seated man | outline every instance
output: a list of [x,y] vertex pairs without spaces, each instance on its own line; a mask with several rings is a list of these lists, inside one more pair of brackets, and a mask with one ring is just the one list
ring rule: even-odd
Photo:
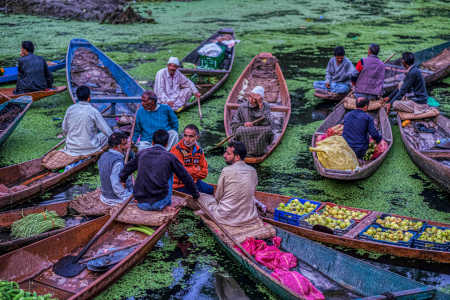
[[169,135],[169,141],[166,150],[169,151],[178,141],[178,118],[171,108],[165,104],[159,104],[155,93],[151,91],[146,91],[141,95],[142,104],[137,113],[134,135],[132,139],[133,143],[137,143],[138,137],[141,140],[136,144],[139,151],[151,147],[152,138],[154,133],[159,129],[163,129],[167,131]]
[[183,182],[188,192],[195,199],[199,198],[199,193],[195,184],[192,178],[177,158],[171,153],[166,151],[169,135],[166,130],[160,129],[154,133],[152,142],[153,146],[138,152],[136,157],[129,162],[120,173],[120,179],[123,185],[125,185],[126,180],[134,171],[138,171],[133,193],[140,209],[145,210],[161,210],[170,205],[172,196],[173,173]]
[[[263,103],[264,93],[264,88],[260,86],[256,86],[249,95],[248,100],[240,105],[237,111],[233,116],[231,123],[232,130],[235,135],[235,140],[242,142],[245,146],[249,157],[255,157],[263,155],[266,151],[266,147],[272,142],[273,137],[270,105],[264,102]],[[258,123],[252,123],[252,122],[259,119]]]
[[380,97],[383,93],[383,89],[385,70],[385,66],[383,62],[377,57],[380,49],[379,45],[375,44],[371,44],[368,50],[368,56],[357,63],[355,70],[352,75],[352,81],[355,82],[355,97],[358,98],[362,97],[367,98],[370,100],[375,100]]
[[230,142],[223,156],[228,166],[223,169],[219,178],[215,198],[203,197],[199,199],[202,203],[219,223],[231,226],[240,226],[254,222],[259,218],[254,198],[255,193],[258,182],[257,174],[255,169],[244,162],[246,155],[245,145],[240,142]]
[[369,134],[377,143],[384,142],[381,135],[375,127],[373,118],[370,115],[366,113],[369,105],[369,99],[361,97],[357,99],[356,104],[357,109],[347,112],[344,118],[344,127],[342,136],[355,153],[358,159],[363,159],[369,145]]
[[[411,112],[414,112],[415,104],[423,105],[427,105],[428,94],[427,91],[425,81],[419,68],[414,63],[415,58],[413,53],[409,52],[402,53],[402,64],[406,70],[406,76],[401,84],[401,86],[392,92],[388,97],[384,98],[384,102],[388,102],[387,107],[388,111],[392,105],[395,110]],[[398,102],[397,100],[401,100],[406,95],[409,101]]]
[[76,91],[78,102],[72,105],[67,109],[62,125],[63,133],[66,137],[66,144],[64,152],[70,155],[75,156],[88,155],[100,151],[107,143],[108,137],[112,134],[112,130],[108,125],[99,111],[91,105],[89,103],[90,99],[90,91],[88,87],[84,86],[80,86]]
[[334,56],[329,61],[326,70],[326,74],[325,81],[315,81],[313,85],[315,89],[322,90],[338,94],[345,94],[350,91],[351,83],[351,76],[354,71],[354,67],[351,61],[345,56],[345,51],[343,46],[339,46],[334,49]]
[[[214,187],[201,180],[206,178],[208,174],[208,164],[203,151],[197,143],[199,136],[199,130],[195,124],[189,124],[184,128],[182,140],[170,150],[175,155],[184,166],[193,179],[199,191],[203,193],[212,194],[214,193]],[[187,191],[182,182],[174,175],[174,189],[181,192],[186,193]]]
[[34,55],[34,44],[30,41],[23,41],[20,54],[21,57],[18,61],[18,76],[16,85],[15,94],[20,94],[24,93],[44,90],[52,88],[53,78],[46,62],[42,57]]
[[169,105],[172,109],[176,110],[184,106],[191,97],[193,93],[198,100],[201,95],[195,86],[195,84],[179,71],[180,63],[177,57],[170,57],[166,68],[159,70],[156,75],[154,85],[154,90],[160,102]]
[[124,166],[124,155],[128,147],[128,135],[122,132],[113,132],[108,139],[109,150],[101,155],[100,159],[98,161],[98,166],[101,185],[101,193],[100,200],[104,203],[110,205],[116,205],[128,199],[132,193],[132,182],[131,177],[127,178],[125,187],[123,187],[120,181],[119,175]]

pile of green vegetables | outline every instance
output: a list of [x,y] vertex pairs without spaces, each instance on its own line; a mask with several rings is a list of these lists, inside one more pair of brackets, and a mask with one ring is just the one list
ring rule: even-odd
[[372,157],[376,147],[376,143],[375,141],[371,139],[369,143],[368,149],[367,150],[365,154],[363,159],[366,161],[368,161],[372,160]]
[[52,294],[41,295],[37,295],[36,292],[31,293],[23,290],[19,288],[19,286],[17,282],[4,281],[0,281],[0,300],[56,300],[56,298],[52,298]]
[[195,73],[196,74],[187,74],[186,76],[195,84],[210,84],[214,85],[218,83],[220,79],[219,77],[215,76],[205,76],[199,75]]
[[31,214],[22,218],[22,219],[15,221],[11,226],[11,235],[15,238],[26,238],[34,236],[50,230],[57,229],[65,227],[65,220],[59,217],[55,211],[46,211],[39,213]]

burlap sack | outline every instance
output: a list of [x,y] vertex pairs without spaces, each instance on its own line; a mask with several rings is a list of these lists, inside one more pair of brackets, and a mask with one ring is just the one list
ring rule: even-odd
[[398,114],[401,120],[408,120],[421,119],[430,118],[438,116],[440,112],[436,108],[432,108],[432,109],[424,113],[418,114],[411,113],[405,112],[398,112]]
[[[248,237],[252,237],[256,239],[268,239],[273,237],[276,235],[276,231],[274,227],[268,223],[264,223],[261,219],[258,219],[253,223],[242,226],[235,227],[235,226],[220,225],[233,237],[236,242],[241,243],[247,239]],[[221,232],[221,229],[213,221],[206,217],[204,220],[206,224],[216,232]],[[224,235],[221,236],[232,246],[232,242]],[[204,214],[200,210],[197,214]]]
[[[124,223],[131,224],[153,226],[159,226],[169,221],[174,215],[177,208],[187,205],[186,204],[185,200],[179,197],[173,196],[172,199],[172,204],[161,211],[145,211],[138,208],[136,203],[130,203],[124,210],[117,218],[117,220]],[[118,210],[120,206],[112,206],[110,210],[109,209],[109,214],[112,215]]]
[[45,168],[51,170],[57,170],[65,167],[80,160],[85,159],[96,156],[100,156],[100,155],[109,148],[106,146],[102,149],[94,153],[87,155],[76,156],[72,156],[68,154],[61,150],[56,150],[52,151],[45,156],[42,160],[41,165]]
[[[344,107],[349,110],[357,109],[356,108],[356,98],[352,95],[344,98]],[[384,102],[381,100],[371,100],[369,103],[368,111],[374,110],[377,110],[383,106]]]
[[103,215],[108,214],[111,207],[100,200],[101,190],[97,188],[97,190],[81,195],[77,197],[71,201],[69,207],[73,209],[79,213],[83,215]]
[[81,159],[79,156],[72,156],[62,151],[58,150],[54,150],[47,154],[42,160],[42,166],[50,170],[55,170],[60,169]]

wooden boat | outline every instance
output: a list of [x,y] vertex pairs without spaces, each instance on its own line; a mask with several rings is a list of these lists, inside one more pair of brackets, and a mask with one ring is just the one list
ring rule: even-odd
[[73,62],[75,52],[79,49],[85,49],[95,54],[98,58],[98,66],[103,70],[112,76],[117,87],[114,91],[106,91],[102,90],[97,87],[92,87],[93,83],[88,82],[81,83],[91,87],[91,99],[90,103],[97,107],[101,111],[112,104],[110,111],[112,115],[117,114],[121,114],[134,115],[138,105],[141,101],[141,96],[144,90],[133,78],[118,65],[111,60],[108,56],[85,39],[72,39],[69,44],[66,57],[66,74],[67,84],[70,96],[75,104],[77,100],[75,92],[76,88],[72,78]]
[[[385,293],[392,293],[396,299],[446,299],[447,295],[432,288],[399,275],[379,268],[317,243],[276,227],[277,236],[282,237],[281,250],[294,254],[298,260],[297,266],[293,269],[309,279],[313,285],[323,293],[326,299],[348,299],[352,298],[375,299],[388,299]],[[205,217],[201,216],[202,220],[225,251],[237,262],[282,299],[303,299],[288,287],[270,275],[270,270],[258,263],[254,263],[238,251],[216,224]]]
[[[267,207],[267,211],[260,214],[264,217],[264,221],[295,234],[306,238],[324,243],[342,246],[350,248],[366,250],[383,254],[388,254],[399,257],[444,263],[450,263],[450,252],[408,247],[363,239],[359,239],[359,234],[370,224],[383,214],[382,212],[357,209],[356,210],[364,211],[369,214],[356,225],[343,235],[336,234],[332,234],[314,230],[309,227],[305,227],[302,223],[298,226],[285,223],[274,220],[274,212],[280,203],[287,203],[292,197],[257,191],[255,195],[257,199],[263,203]],[[450,224],[401,216],[394,214],[388,214],[394,216],[417,221],[425,222],[430,225],[450,228]],[[326,205],[335,205],[335,204],[323,201],[319,210]],[[347,207],[346,208],[355,210],[355,208]]]
[[[0,145],[10,136],[32,104],[32,100],[28,97],[23,97],[18,99],[14,99],[0,105],[0,115],[4,114],[10,105],[18,106],[20,107],[20,111],[13,119],[9,121],[9,124],[2,123],[0,129]],[[8,122],[6,119],[5,122]]]
[[404,128],[401,124],[401,120],[399,116],[397,116],[397,120],[401,135],[402,140],[409,155],[417,166],[430,177],[440,184],[446,191],[450,193],[450,149],[441,149],[434,146],[434,142],[439,139],[450,138],[450,120],[443,115],[439,115],[426,123],[432,124],[436,131],[435,133],[418,133],[414,131],[414,123],[418,122],[422,122],[425,120],[411,120],[411,123]]
[[[414,53],[415,55],[415,64],[419,65],[426,84],[430,84],[443,78],[444,78],[450,74],[450,63],[440,65],[439,67],[434,67],[429,65],[430,61],[442,53],[445,49],[450,50],[450,41]],[[398,85],[400,81],[404,79],[406,70],[402,67],[401,63],[402,59],[400,58],[390,64],[386,64],[385,80],[384,85],[384,93],[391,93]],[[447,61],[450,61],[450,57],[447,57]],[[450,55],[450,52],[445,52],[449,55]]]
[[62,183],[73,175],[82,170],[97,160],[99,156],[91,156],[72,168],[64,172],[60,173],[56,171],[50,171],[44,168],[41,164],[43,157],[17,164],[1,168],[0,169],[0,182],[9,188],[21,186],[21,188],[7,194],[0,194],[0,208],[8,206],[16,205],[23,202],[29,198],[34,197],[44,192],[53,188]]
[[[227,137],[232,136],[231,124],[232,116],[236,113],[240,103],[243,99],[245,93],[249,93],[255,85],[264,85],[265,91],[265,101],[270,104],[272,117],[275,121],[274,136],[272,143],[268,146],[265,154],[259,157],[246,157],[245,160],[247,163],[254,164],[260,163],[268,157],[280,143],[288,124],[291,112],[291,102],[290,97],[286,83],[280,67],[275,57],[270,53],[260,53],[252,59],[252,60],[242,73],[234,85],[227,99],[224,110],[224,125]],[[258,65],[269,63],[273,65],[267,67],[271,70],[270,78],[262,78],[256,75],[258,71]]]
[[0,88],[0,104],[12,99],[15,99],[19,97],[26,96],[31,96],[33,101],[37,101],[43,98],[57,94],[66,90],[66,86],[58,86],[53,89],[52,89],[41,91],[30,92],[21,94],[14,94],[14,92],[15,88]]
[[[4,73],[0,78],[0,84],[8,83],[10,82],[14,82],[17,80],[18,72],[18,67],[16,66],[14,67],[8,67],[4,68]],[[52,72],[59,70],[65,67],[65,60],[58,60],[56,61],[47,61],[48,69]]]
[[[384,140],[389,144],[388,149],[377,158],[374,160],[366,163],[362,166],[352,171],[350,170],[333,170],[324,168],[320,162],[315,152],[312,153],[314,161],[314,166],[321,176],[341,180],[359,180],[368,177],[377,170],[387,155],[392,146],[393,139],[391,126],[388,117],[384,108],[380,108],[377,112],[372,113],[375,121],[378,125],[379,131],[380,129]],[[325,133],[327,129],[332,127],[342,122],[346,111],[343,102],[342,102],[336,106],[332,113],[330,113],[313,135],[312,140],[312,146],[315,147],[318,136]]]
[[[429,69],[428,67],[422,66],[440,54],[444,49],[448,49],[450,46],[450,42],[446,42],[414,53],[415,55],[415,64],[422,65],[421,67],[422,74],[427,84],[429,84],[438,80],[444,78],[450,74],[450,63],[441,68],[437,68]],[[404,74],[406,71],[401,64],[401,57],[391,63],[386,63],[385,78],[383,88],[385,94],[391,93],[398,85],[399,83],[405,76]],[[314,96],[325,100],[336,101],[342,100],[347,94],[339,94],[333,93],[323,90],[315,90]]]
[[[183,68],[178,69],[186,76],[191,77],[195,74],[199,77],[215,77],[219,79],[216,84],[205,83],[200,83],[196,85],[201,94],[200,101],[204,101],[208,98],[222,86],[228,78],[233,66],[235,55],[235,47],[232,47],[230,57],[226,58],[222,64],[222,68],[214,70]],[[233,28],[223,28],[212,35],[185,57],[182,59],[181,63],[189,63],[198,65],[200,61],[198,50],[202,48],[206,44],[210,43],[218,37],[224,34],[230,35],[235,38]],[[182,111],[194,105],[197,105],[195,101],[191,103],[187,103],[176,112]]]
[[[41,205],[8,211],[0,213],[0,253],[5,253],[24,246],[66,230],[78,224],[83,221],[83,217],[79,216],[67,217],[67,211],[70,201],[64,201],[45,205]],[[66,227],[45,232],[35,236],[27,238],[21,238],[15,239],[9,236],[10,226],[16,221],[27,215],[32,214],[45,212],[46,211],[55,211],[60,217],[66,217]]]
[[[90,271],[86,269],[73,278],[65,278],[53,273],[53,266],[58,260],[67,255],[76,255],[108,220],[110,216],[104,216],[79,225],[58,234],[6,254],[0,257],[3,266],[0,270],[0,280],[17,281],[22,289],[34,291],[38,294],[52,294],[55,299],[91,299],[117,279],[130,268],[143,259],[167,230],[172,219],[157,228],[154,233],[150,236],[140,232],[132,231],[128,232],[127,228],[136,226],[118,222],[113,222],[108,229],[89,249],[82,259],[92,258],[119,248],[130,246],[130,253],[110,269],[103,273]],[[174,213],[174,217],[179,213],[179,209]]]

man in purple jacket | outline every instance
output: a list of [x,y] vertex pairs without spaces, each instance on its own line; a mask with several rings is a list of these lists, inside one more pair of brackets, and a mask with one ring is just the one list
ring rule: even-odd
[[176,156],[169,152],[165,148],[168,143],[169,135],[166,130],[160,129],[153,134],[152,142],[153,146],[138,152],[136,157],[132,160],[124,167],[119,176],[122,183],[125,184],[126,180],[134,171],[138,171],[133,193],[138,203],[138,207],[143,210],[161,210],[171,204],[173,177],[174,172],[183,183],[185,187],[195,200],[200,196],[197,188],[192,178]]
[[377,57],[380,49],[379,45],[375,44],[371,44],[368,50],[368,56],[357,63],[356,68],[352,75],[352,81],[355,82],[355,94],[356,98],[364,97],[370,100],[375,100],[380,97],[383,93],[383,87],[385,70],[385,66],[383,62]]

